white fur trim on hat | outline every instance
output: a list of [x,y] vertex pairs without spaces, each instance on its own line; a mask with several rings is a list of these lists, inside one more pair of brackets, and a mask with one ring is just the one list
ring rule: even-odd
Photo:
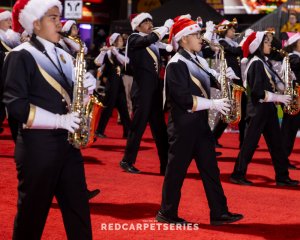
[[297,33],[295,34],[289,38],[287,42],[285,43],[285,47],[286,47],[296,42],[300,39],[300,33]]
[[114,43],[118,37],[119,36],[121,35],[118,33],[114,33],[110,36],[109,40],[109,44],[111,45],[114,44]]
[[12,15],[10,11],[3,11],[5,12],[1,12],[0,15],[0,21],[5,20],[13,17],[12,16]]
[[67,20],[63,26],[61,31],[64,32],[69,32],[72,26],[77,24],[76,23],[74,20],[68,20],[68,22]]
[[227,25],[231,23],[227,20],[223,20],[220,24],[219,28],[218,26],[218,31],[223,31],[227,29]]
[[21,10],[19,17],[19,21],[22,26],[28,33],[28,34],[32,34],[33,32],[33,22],[39,19],[44,16],[45,13],[50,9],[55,6],[59,8],[60,14],[62,11],[62,5],[60,1],[58,0],[30,0],[26,5],[23,10]]
[[146,19],[151,19],[152,21],[152,16],[148,13],[146,13],[142,12],[132,19],[131,24],[133,32],[136,28],[137,27]]
[[253,40],[249,46],[249,52],[252,54],[257,50],[261,43],[265,34],[265,32],[259,31],[256,34],[256,36],[254,40]]
[[177,42],[183,37],[196,32],[200,31],[201,29],[198,24],[192,24],[194,25],[190,25],[186,27],[177,33],[174,37],[175,41]]

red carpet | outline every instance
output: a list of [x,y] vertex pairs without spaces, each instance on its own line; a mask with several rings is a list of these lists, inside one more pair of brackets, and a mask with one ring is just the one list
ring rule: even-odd
[[[125,174],[119,167],[119,162],[122,157],[126,141],[122,139],[122,127],[116,124],[116,116],[110,120],[106,133],[109,138],[105,139],[100,139],[89,149],[83,151],[87,181],[89,189],[100,188],[102,192],[97,197],[91,200],[90,204],[94,239],[191,239],[252,239],[282,240],[287,239],[300,239],[300,188],[279,188],[274,185],[274,173],[270,158],[265,142],[261,140],[249,170],[249,179],[254,181],[255,186],[243,187],[231,184],[228,179],[233,167],[233,163],[238,153],[238,134],[224,134],[220,142],[225,147],[219,150],[223,153],[218,159],[221,172],[222,183],[228,200],[229,207],[232,212],[244,213],[245,219],[235,224],[212,228],[209,224],[209,216],[207,203],[204,193],[203,187],[194,163],[190,166],[189,171],[182,190],[182,197],[179,213],[181,217],[200,224],[200,228],[196,230],[158,230],[158,226],[154,224],[154,217],[160,205],[163,176],[159,176],[159,163],[154,143],[148,127],[143,139],[136,166],[144,172],[139,175]],[[5,132],[0,135],[0,196],[0,240],[11,239],[13,220],[16,211],[17,191],[16,171],[13,156],[14,145],[6,125]],[[60,212],[55,200],[49,214],[42,239],[61,240],[66,238]],[[130,224],[135,228],[141,223],[145,227],[152,224],[157,230],[104,230],[101,226],[106,223],[107,229],[109,223]],[[300,140],[297,139],[293,155],[291,157],[292,162],[300,167]],[[300,171],[290,171],[291,177],[300,180]]]

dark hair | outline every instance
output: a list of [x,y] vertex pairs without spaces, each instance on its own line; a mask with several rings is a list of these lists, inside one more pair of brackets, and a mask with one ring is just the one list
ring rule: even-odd
[[293,52],[296,48],[297,46],[297,42],[299,41],[297,41],[292,44],[284,48],[285,51],[289,53]]
[[234,28],[236,31],[237,27],[234,25],[229,25],[226,29],[225,31],[221,31],[219,34],[219,35],[221,38],[225,38],[227,33],[228,33],[228,30],[232,28]]
[[264,42],[267,37],[266,34],[265,34],[263,38],[261,43],[258,48],[253,54],[249,54],[248,58],[249,60],[255,56],[259,57],[260,59],[264,60],[264,56],[265,56],[263,49],[264,49]]

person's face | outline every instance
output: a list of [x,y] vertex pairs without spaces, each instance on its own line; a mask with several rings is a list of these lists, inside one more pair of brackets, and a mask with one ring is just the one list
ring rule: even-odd
[[270,41],[272,42],[273,38],[273,34],[269,32],[266,33],[266,34]]
[[296,23],[297,21],[297,19],[295,15],[290,15],[289,18],[290,25],[291,23],[292,25]]
[[124,42],[122,36],[118,36],[116,40],[115,41],[114,46],[117,48],[122,48],[124,44]]
[[268,37],[267,35],[263,42],[263,51],[264,55],[267,55],[271,53],[271,42],[269,38]]
[[148,19],[144,21],[135,29],[138,31],[143,33],[150,34],[152,32],[153,28],[153,24],[152,20]]
[[201,32],[197,32],[186,36],[182,38],[183,47],[191,52],[199,52],[201,50],[202,44]]
[[300,39],[297,41],[296,48],[295,50],[299,52],[300,52]]
[[226,37],[233,39],[235,36],[235,30],[236,32],[235,28],[231,27],[231,28],[227,30]]
[[73,24],[71,28],[71,33],[69,34],[73,37],[79,36],[78,35],[78,30],[77,25]]
[[0,29],[4,31],[6,31],[11,28],[12,24],[12,22],[11,18],[6,19],[2,20],[0,22]]
[[36,35],[49,41],[55,43],[59,42],[60,38],[60,36],[59,32],[61,31],[62,27],[60,20],[60,13],[58,7],[52,7],[52,8],[48,10],[42,18],[34,22],[34,32]]

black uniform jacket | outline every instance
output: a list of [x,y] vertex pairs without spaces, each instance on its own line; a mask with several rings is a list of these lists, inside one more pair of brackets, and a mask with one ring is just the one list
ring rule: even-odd
[[166,86],[170,101],[171,109],[170,119],[174,122],[174,126],[179,128],[187,126],[192,128],[191,124],[197,124],[197,121],[199,121],[199,117],[204,118],[207,122],[207,111],[195,111],[197,106],[197,100],[196,96],[206,98],[210,97],[209,93],[210,89],[210,76],[203,71],[194,61],[190,61],[191,55],[182,49],[180,52],[173,56],[168,65],[166,71]]
[[72,89],[72,76],[73,66],[72,57],[63,50],[58,50],[60,61],[64,72],[68,79],[68,84],[65,81],[47,57],[29,43],[24,43],[19,46],[9,53],[5,60],[3,69],[4,89],[3,100],[7,107],[8,113],[21,123],[24,123],[30,126],[34,118],[35,110],[35,105],[53,113],[60,114],[66,114],[71,103]]
[[300,52],[296,53],[293,53],[289,55],[290,63],[291,70],[294,72],[296,79],[296,81],[299,85],[300,83]]
[[136,32],[129,36],[128,41],[128,56],[130,60],[130,65],[133,72],[133,79],[136,84],[135,86],[140,90],[150,92],[159,87],[159,80],[158,76],[159,70],[160,56],[158,48],[154,43],[159,40],[158,34],[154,32],[146,36],[142,36]]
[[243,53],[241,48],[240,46],[238,47],[231,46],[225,39],[220,39],[219,42],[224,48],[225,54],[225,58],[227,62],[227,66],[232,68],[235,73],[240,79],[241,80],[234,80],[235,82],[236,83],[242,86],[241,73],[240,59],[243,57]]
[[246,71],[247,81],[248,86],[250,90],[250,94],[248,96],[247,116],[250,117],[256,115],[261,106],[267,106],[267,105],[271,107],[276,108],[274,103],[270,102],[271,103],[262,102],[265,98],[265,91],[275,92],[275,83],[272,77],[272,75],[267,66],[260,58],[254,56],[248,64]]

